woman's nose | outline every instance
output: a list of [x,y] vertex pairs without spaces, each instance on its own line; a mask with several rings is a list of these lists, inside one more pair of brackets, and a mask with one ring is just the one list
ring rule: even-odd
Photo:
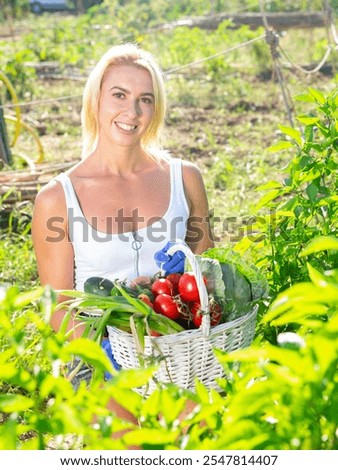
[[125,112],[127,112],[129,116],[136,117],[140,116],[141,114],[141,108],[138,100],[132,100],[130,101],[129,101],[126,107]]

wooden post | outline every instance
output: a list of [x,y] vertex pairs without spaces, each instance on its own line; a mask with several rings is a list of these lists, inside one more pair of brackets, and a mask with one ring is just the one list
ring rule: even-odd
[[[0,106],[0,160],[2,160],[5,164],[10,165],[14,162],[13,161],[11,153],[9,146],[6,128],[3,112],[3,110]],[[0,100],[0,104],[1,106],[1,102]]]
[[[232,25],[228,28],[236,29],[243,25],[247,25],[252,29],[256,29],[264,25],[261,13],[254,12],[248,13],[222,13],[207,15],[199,17],[192,17],[165,24],[159,25],[152,28],[156,31],[162,31],[171,30],[179,26],[184,26],[192,28],[197,27],[208,30],[215,30],[223,20],[232,20]],[[320,28],[325,26],[325,15],[322,11],[302,12],[280,12],[266,13],[265,16],[270,27],[278,31],[291,28]]]
[[76,5],[77,13],[79,14],[83,14],[85,13],[85,9],[84,2],[83,0],[76,0]]

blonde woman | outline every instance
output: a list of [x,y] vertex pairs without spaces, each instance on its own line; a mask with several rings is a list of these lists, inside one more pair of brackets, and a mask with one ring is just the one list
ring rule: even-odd
[[[40,281],[57,289],[74,289],[83,290],[84,281],[91,276],[100,276],[113,280],[118,279],[131,281],[144,276],[152,276],[159,270],[155,253],[161,253],[171,266],[179,263],[180,258],[172,259],[165,254],[167,243],[178,239],[185,240],[194,253],[200,253],[213,245],[208,222],[208,204],[205,189],[200,171],[194,164],[172,157],[162,146],[162,134],[166,111],[166,97],[162,72],[151,54],[132,44],[114,46],[104,54],[90,74],[84,90],[82,111],[83,149],[81,161],[49,182],[38,194],[35,203],[32,231]],[[110,407],[117,414],[133,421],[134,417],[112,400]],[[57,311],[51,319],[53,330],[58,331],[65,311]],[[83,329],[75,319],[69,324],[73,338],[81,336]],[[88,379],[90,371],[82,372],[78,378]]]

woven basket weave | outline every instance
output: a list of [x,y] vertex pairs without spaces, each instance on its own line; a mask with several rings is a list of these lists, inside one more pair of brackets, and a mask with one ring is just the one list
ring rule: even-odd
[[[200,328],[193,330],[187,330],[179,333],[157,337],[145,337],[145,356],[160,356],[165,358],[161,361],[158,369],[155,374],[155,378],[162,383],[172,382],[179,386],[187,389],[194,390],[195,378],[199,379],[207,388],[219,389],[216,379],[224,377],[224,369],[214,355],[213,348],[228,352],[243,348],[250,345],[254,337],[258,307],[256,305],[251,312],[233,321],[221,324],[210,329],[210,314],[203,315]],[[115,359],[123,369],[133,369],[141,367],[133,336],[114,327],[108,326],[109,339]],[[201,301],[201,307],[202,311],[208,311],[208,295],[198,263],[189,248],[185,245],[176,244],[168,251],[169,255],[181,249],[186,255],[196,279]],[[156,387],[155,381],[150,381],[149,386],[138,391],[148,394]]]

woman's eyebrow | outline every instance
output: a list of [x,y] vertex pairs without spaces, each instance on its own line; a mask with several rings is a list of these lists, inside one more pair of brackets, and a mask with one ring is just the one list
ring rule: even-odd
[[142,95],[140,96],[152,96],[150,97],[154,98],[154,94],[151,92],[145,92],[140,94]]
[[[114,86],[110,88],[110,91],[117,89],[127,94],[128,94],[132,93],[128,90],[122,87],[118,86]],[[154,94],[151,92],[144,92],[139,96],[152,96],[150,97],[154,98]]]
[[130,93],[131,92],[126,89],[118,86],[115,86],[111,87],[109,91],[112,91],[113,89],[117,89],[125,93],[130,94]]

